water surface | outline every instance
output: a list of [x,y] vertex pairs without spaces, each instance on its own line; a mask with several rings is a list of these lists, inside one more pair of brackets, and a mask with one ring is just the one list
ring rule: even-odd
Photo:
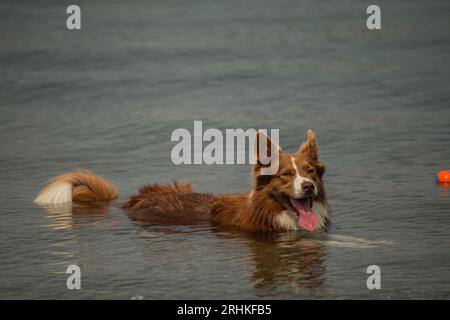
[[[370,3],[355,1],[218,1],[108,1],[82,2],[82,31],[68,31],[65,27],[65,1],[2,1],[0,5],[0,146],[0,298],[100,299],[229,298],[309,299],[314,298],[450,298],[450,189],[434,184],[435,172],[450,168],[450,73],[450,35],[449,2],[378,1],[382,9],[382,30],[369,32],[365,27],[365,9]],[[327,166],[326,185],[334,222],[329,236],[306,237],[298,233],[250,234],[201,224],[194,226],[148,226],[128,219],[118,206],[142,184],[174,180],[191,181],[196,191],[222,193],[246,191],[251,188],[250,165],[174,166],[170,159],[172,131],[177,128],[193,129],[193,120],[202,120],[205,128],[280,128],[281,146],[288,152],[295,152],[310,127],[317,132],[321,157]],[[121,192],[121,199],[107,210],[73,212],[67,208],[51,209],[40,208],[31,201],[49,177],[79,167],[88,168],[112,181]],[[71,264],[78,264],[82,271],[82,290],[67,290],[65,269]],[[365,269],[374,263],[382,268],[382,290],[367,290]]]

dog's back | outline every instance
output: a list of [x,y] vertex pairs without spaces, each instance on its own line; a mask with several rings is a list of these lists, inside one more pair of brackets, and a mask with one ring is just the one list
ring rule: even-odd
[[122,207],[131,219],[145,222],[151,224],[192,224],[208,218],[210,213],[210,209],[216,197],[211,194],[193,192],[190,184],[180,184],[174,181],[172,184],[164,185],[153,184],[145,186],[139,189],[139,193],[129,198]]

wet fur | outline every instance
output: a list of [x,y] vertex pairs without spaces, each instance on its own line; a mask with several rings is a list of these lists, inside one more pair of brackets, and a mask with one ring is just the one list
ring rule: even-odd
[[111,183],[87,170],[81,170],[68,173],[52,178],[33,201],[40,204],[57,204],[69,202],[84,203],[88,203],[106,201],[110,201],[118,198],[119,194],[116,188]]
[[[131,219],[147,222],[153,224],[189,224],[197,221],[208,220],[215,224],[226,226],[233,226],[247,231],[278,232],[298,229],[295,219],[295,213],[289,203],[288,197],[292,195],[295,190],[295,177],[313,181],[317,191],[314,204],[322,211],[318,214],[320,221],[319,226],[325,230],[330,221],[328,205],[326,199],[322,178],[326,168],[318,159],[318,151],[314,133],[308,130],[308,139],[294,156],[285,154],[267,137],[258,132],[257,139],[266,138],[271,149],[266,150],[268,155],[276,148],[280,151],[279,160],[279,169],[276,175],[270,176],[264,176],[260,174],[261,168],[265,166],[259,161],[253,166],[253,177],[254,183],[253,190],[249,193],[222,195],[217,196],[207,193],[194,193],[190,184],[180,184],[176,182],[166,185],[151,184],[141,187],[136,195],[131,196],[122,206]],[[108,202],[118,197],[118,191],[111,183],[87,170],[80,170],[53,178],[37,197],[35,202],[43,204],[53,204],[71,201],[75,203]]]

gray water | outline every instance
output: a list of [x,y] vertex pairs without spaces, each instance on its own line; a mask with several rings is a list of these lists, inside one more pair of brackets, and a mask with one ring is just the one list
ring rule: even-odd
[[[68,31],[65,25],[67,1],[1,1],[0,5],[0,191],[0,298],[43,298],[58,299],[87,298],[142,299],[179,298],[328,298],[401,299],[420,298],[450,299],[450,190],[433,182],[437,171],[450,168],[450,32],[450,1],[376,1],[382,7],[382,30],[370,31],[365,28],[367,1],[125,1],[78,1],[82,11],[82,31]],[[280,128],[280,143],[285,152],[296,152],[309,127],[316,131],[322,160],[327,166],[325,181],[334,222],[328,236],[308,237],[297,233],[249,234],[203,224],[192,226],[148,226],[128,219],[118,206],[142,184],[174,180],[191,181],[196,191],[222,193],[246,191],[251,188],[250,165],[173,165],[170,159],[172,130],[179,128],[193,129],[193,120],[202,120],[204,128]],[[49,177],[79,167],[88,168],[112,181],[121,192],[120,200],[106,211],[76,212],[40,208],[31,201]],[[66,267],[74,263],[81,268],[81,290],[66,289]],[[381,290],[367,290],[367,266],[378,265],[381,270]]]

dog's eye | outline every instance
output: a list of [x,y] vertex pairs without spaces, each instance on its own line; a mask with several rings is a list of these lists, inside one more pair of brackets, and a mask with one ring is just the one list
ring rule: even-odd
[[284,172],[280,174],[285,177],[291,176],[294,174],[292,172],[288,171]]
[[315,168],[313,167],[308,167],[306,170],[307,173],[311,174],[315,172]]

